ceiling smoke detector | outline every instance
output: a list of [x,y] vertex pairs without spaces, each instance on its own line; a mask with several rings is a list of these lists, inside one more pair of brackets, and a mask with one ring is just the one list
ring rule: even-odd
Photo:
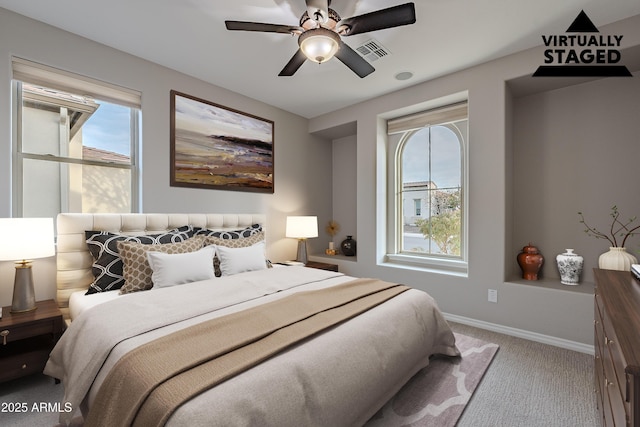
[[408,71],[404,71],[398,73],[394,76],[396,80],[402,81],[411,79],[413,77],[413,73]]

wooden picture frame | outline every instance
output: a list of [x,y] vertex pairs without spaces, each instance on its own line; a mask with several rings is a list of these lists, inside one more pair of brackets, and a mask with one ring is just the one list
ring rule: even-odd
[[171,121],[170,125],[171,163],[170,186],[189,187],[212,189],[274,193],[274,122],[189,95],[171,89],[170,94]]

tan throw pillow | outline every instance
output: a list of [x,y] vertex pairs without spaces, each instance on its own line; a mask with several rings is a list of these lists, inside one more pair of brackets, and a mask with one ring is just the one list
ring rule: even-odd
[[[264,230],[247,237],[245,237],[234,239],[227,239],[211,236],[205,236],[204,246],[214,245],[235,248],[243,248],[252,246],[264,240]],[[217,255],[214,258],[214,267],[215,277],[221,277],[220,261]]]
[[177,254],[195,252],[203,247],[204,237],[200,236],[196,236],[183,242],[175,243],[152,245],[144,244],[133,242],[118,242],[118,250],[123,262],[123,275],[125,282],[120,290],[122,294],[146,290],[153,288],[152,277],[153,272],[148,262],[147,256],[147,252],[151,251],[172,254]]

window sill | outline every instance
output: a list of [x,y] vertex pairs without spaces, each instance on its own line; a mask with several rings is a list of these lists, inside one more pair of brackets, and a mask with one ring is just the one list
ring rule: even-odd
[[438,259],[415,256],[404,254],[386,254],[384,262],[379,265],[391,267],[409,269],[433,273],[444,274],[461,277],[468,277],[468,266],[467,262],[455,260]]
[[594,294],[595,284],[591,282],[581,282],[577,285],[565,285],[560,283],[560,279],[550,278],[542,278],[539,280],[532,281],[519,278],[514,278],[505,282],[505,283],[518,285],[531,286],[546,289],[550,289],[554,290],[588,294],[592,296]]

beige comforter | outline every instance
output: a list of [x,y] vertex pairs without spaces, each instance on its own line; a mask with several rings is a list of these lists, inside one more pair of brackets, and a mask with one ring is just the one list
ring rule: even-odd
[[[453,335],[432,299],[424,292],[409,290],[391,300],[286,351],[196,397],[179,408],[168,421],[168,425],[260,425],[287,426],[316,425],[349,426],[363,424],[416,372],[427,364],[429,355],[436,353],[457,355]],[[251,307],[302,290],[323,288],[353,279],[336,273],[296,267],[274,269],[129,295],[91,309],[74,321],[53,351],[44,373],[63,380],[66,401],[76,410],[82,401],[89,408],[108,371],[126,353],[137,346],[190,325]],[[74,413],[62,413],[60,421],[67,422]]]

